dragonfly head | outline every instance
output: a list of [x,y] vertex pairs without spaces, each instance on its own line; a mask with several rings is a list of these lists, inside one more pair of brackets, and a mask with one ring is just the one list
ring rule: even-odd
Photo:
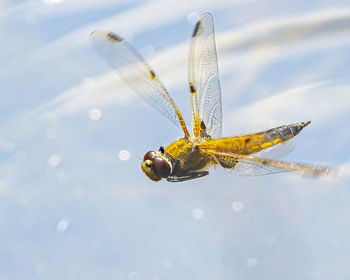
[[168,178],[170,175],[172,171],[172,166],[170,162],[163,153],[160,152],[150,151],[145,154],[143,162],[141,163],[141,167],[143,171],[151,180],[155,181],[159,181],[163,178]]

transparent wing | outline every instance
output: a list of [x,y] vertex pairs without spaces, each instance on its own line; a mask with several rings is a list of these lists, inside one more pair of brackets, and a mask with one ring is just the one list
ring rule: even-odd
[[258,176],[271,174],[283,172],[296,172],[302,175],[315,177],[322,178],[331,178],[336,177],[340,175],[339,170],[327,167],[322,167],[315,165],[311,165],[281,161],[250,156],[248,155],[244,155],[229,153],[211,152],[212,156],[213,154],[220,164],[224,168],[232,171],[238,175],[245,176]]
[[192,36],[189,57],[189,80],[191,92],[191,100],[192,124],[194,131],[201,130],[199,121],[203,120],[206,127],[206,133],[214,138],[220,137],[222,129],[222,109],[221,92],[219,79],[217,57],[215,39],[213,17],[208,13],[202,15],[196,25]]
[[294,151],[296,146],[294,139],[290,139],[283,142],[276,144],[269,148],[266,148],[260,151],[261,152],[254,153],[254,156],[261,157],[273,158],[280,159],[284,157]]
[[113,67],[125,83],[155,108],[175,124],[182,128],[186,136],[189,136],[184,120],[178,108],[164,86],[160,81],[155,73],[151,68],[144,60],[138,52],[131,47],[128,43],[118,36],[112,33],[103,31],[93,31],[90,36],[95,46]]

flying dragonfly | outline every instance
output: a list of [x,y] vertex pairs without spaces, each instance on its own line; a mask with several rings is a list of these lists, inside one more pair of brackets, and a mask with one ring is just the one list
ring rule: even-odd
[[222,101],[219,77],[213,18],[209,13],[204,13],[196,23],[191,39],[189,54],[188,72],[193,136],[190,135],[180,110],[154,71],[134,48],[121,37],[110,32],[100,31],[92,31],[91,38],[96,47],[117,72],[123,81],[144,99],[172,122],[181,128],[184,135],[166,147],[162,147],[157,151],[150,151],[145,154],[141,166],[144,173],[153,181],[159,181],[165,179],[170,182],[180,182],[202,177],[209,174],[209,169],[218,165],[238,175],[253,176],[270,174],[282,172],[295,172],[316,177],[327,177],[332,176],[336,173],[334,169],[328,167],[288,162],[258,157],[253,155],[256,153],[284,142],[299,134],[302,129],[311,123],[310,121],[294,123],[277,127],[257,133],[230,137],[222,137]]

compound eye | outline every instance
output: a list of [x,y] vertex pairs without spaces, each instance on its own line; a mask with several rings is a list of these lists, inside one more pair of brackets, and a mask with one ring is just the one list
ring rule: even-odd
[[158,156],[153,159],[153,167],[158,176],[165,178],[169,177],[171,172],[171,168],[169,164],[166,160]]
[[144,163],[147,159],[148,160],[152,161],[154,158],[156,154],[154,151],[151,151],[147,152],[144,156]]

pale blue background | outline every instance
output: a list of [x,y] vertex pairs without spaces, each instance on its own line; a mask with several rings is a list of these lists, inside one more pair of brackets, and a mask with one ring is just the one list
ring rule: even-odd
[[[350,279],[350,182],[347,169],[349,165],[350,78],[350,1],[211,0],[193,1],[111,1],[107,0],[65,1],[0,1],[0,279],[153,279]],[[224,104],[224,136],[237,135],[279,125],[308,120],[313,122],[293,141],[297,148],[282,159],[345,167],[344,175],[337,180],[329,182],[311,180],[288,174],[251,178],[237,177],[218,168],[205,178],[179,184],[153,183],[142,173],[139,164],[145,152],[171,142],[181,135],[180,131],[127,89],[93,48],[88,38],[90,31],[100,28],[114,31],[127,39],[144,54],[168,88],[189,123],[189,105],[186,67],[189,38],[197,15],[208,10],[213,14],[216,26],[219,63]],[[130,153],[130,160],[123,161],[117,156],[122,149]],[[98,121],[90,118],[95,107],[102,113]]]

